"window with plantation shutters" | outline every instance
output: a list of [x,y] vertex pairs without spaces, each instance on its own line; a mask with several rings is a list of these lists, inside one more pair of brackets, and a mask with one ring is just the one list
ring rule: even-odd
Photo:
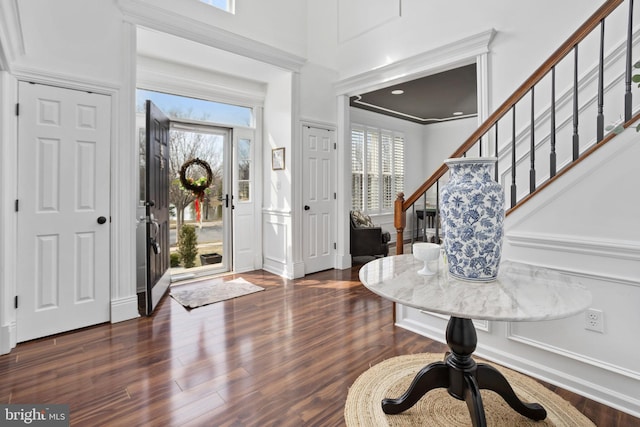
[[351,132],[352,156],[352,209],[362,210],[370,214],[388,213],[393,211],[394,202],[398,192],[404,191],[404,138],[401,133],[369,127],[354,125]]

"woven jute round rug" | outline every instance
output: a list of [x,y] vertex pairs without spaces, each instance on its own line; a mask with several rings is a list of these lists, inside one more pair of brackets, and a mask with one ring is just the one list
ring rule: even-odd
[[[345,419],[347,427],[419,426],[466,427],[471,425],[471,419],[465,402],[451,397],[445,389],[430,390],[415,406],[400,414],[386,415],[382,410],[380,401],[384,398],[397,398],[404,393],[418,371],[431,362],[443,360],[443,355],[439,354],[424,353],[415,355],[399,356],[386,360],[372,367],[359,376],[349,390],[345,407]],[[496,366],[507,379],[520,399],[525,402],[535,402],[540,404],[547,410],[547,418],[542,421],[533,421],[519,414],[509,407],[499,395],[492,391],[481,390],[487,423],[489,427],[543,426],[568,427],[596,427],[591,421],[568,402],[534,380],[516,372],[500,366]]]

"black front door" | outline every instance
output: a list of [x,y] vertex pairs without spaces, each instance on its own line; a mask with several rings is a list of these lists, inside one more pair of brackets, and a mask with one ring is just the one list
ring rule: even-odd
[[169,235],[169,187],[170,183],[169,166],[169,141],[170,121],[151,101],[146,100],[146,216],[147,220],[146,231],[147,246],[146,251],[146,314],[150,316],[159,301],[168,289],[170,282],[169,265],[170,256]]

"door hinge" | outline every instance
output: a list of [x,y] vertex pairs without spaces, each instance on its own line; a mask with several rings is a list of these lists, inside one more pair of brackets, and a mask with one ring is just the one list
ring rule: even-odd
[[18,307],[18,297],[17,295],[15,296],[14,305],[15,309],[19,308]]
[[334,150],[337,149],[337,144],[338,143],[334,142]]
[[333,248],[337,250],[337,244],[335,241],[333,245],[335,247]]
[[19,103],[16,103],[15,113],[17,117],[18,115],[19,117]]
[[334,192],[333,196],[334,200],[337,199],[337,193]]
[[19,210],[19,201],[17,198],[15,201],[15,212],[18,212]]

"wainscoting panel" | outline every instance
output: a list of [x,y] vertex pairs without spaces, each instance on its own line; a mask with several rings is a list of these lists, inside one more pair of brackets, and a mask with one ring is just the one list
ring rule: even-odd
[[263,269],[272,273],[287,277],[289,272],[288,263],[290,256],[290,247],[291,213],[285,211],[263,210]]

